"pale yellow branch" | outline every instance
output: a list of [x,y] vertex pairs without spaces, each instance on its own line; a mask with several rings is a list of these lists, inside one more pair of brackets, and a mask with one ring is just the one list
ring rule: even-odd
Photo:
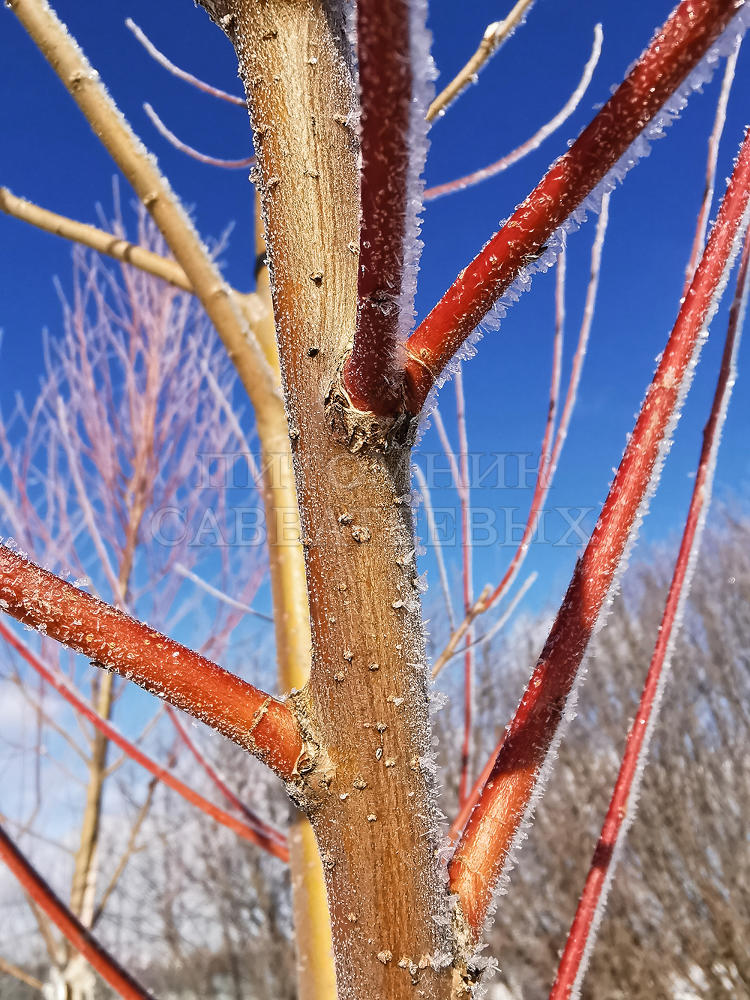
[[479,597],[471,607],[463,620],[452,634],[445,648],[433,665],[432,678],[436,678],[447,662],[454,654],[460,641],[466,634],[476,618],[488,608],[488,601],[493,589],[490,585],[486,585]]
[[136,136],[119,111],[94,70],[63,24],[43,0],[9,0],[8,5],[62,81],[95,133],[118,165],[151,215],[218,332],[252,401],[260,424],[282,406],[276,380],[248,323],[246,313],[221,275],[168,183],[158,169],[155,160]]
[[505,20],[491,23],[486,29],[477,50],[450,83],[439,93],[430,106],[426,115],[427,121],[431,122],[445,111],[448,107],[468,86],[476,81],[478,73],[520,23],[534,0],[518,0]]
[[13,217],[45,231],[88,247],[158,277],[183,290],[192,293],[193,288],[182,267],[174,261],[115,236],[94,226],[76,221],[44,208],[15,195],[3,186],[0,190],[0,210]]
[[37,990],[42,991],[44,985],[40,981],[15,965],[0,957],[0,973],[4,973]]

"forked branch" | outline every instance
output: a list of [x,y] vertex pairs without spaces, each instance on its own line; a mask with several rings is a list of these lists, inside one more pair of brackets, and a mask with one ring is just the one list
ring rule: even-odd
[[622,559],[663,458],[704,337],[735,251],[747,226],[750,195],[750,132],[747,133],[716,223],[689,292],[685,298],[590,541],[576,569],[551,632],[494,763],[492,770],[450,864],[451,886],[460,899],[471,928],[478,934],[486,915],[496,883],[509,857],[524,819],[530,814],[542,770],[559,732],[565,707],[597,619],[614,583]]
[[15,618],[90,658],[95,665],[114,671],[201,720],[265,762],[283,778],[292,779],[304,750],[301,735],[292,711],[287,706],[196,653],[38,567],[6,547],[0,545],[0,607]]
[[603,179],[710,48],[738,11],[737,0],[683,0],[656,36],[619,88],[565,154],[552,165],[545,177],[457,279],[407,341],[407,397],[409,411],[418,413],[431,388],[461,345],[522,270],[540,255],[547,240]]

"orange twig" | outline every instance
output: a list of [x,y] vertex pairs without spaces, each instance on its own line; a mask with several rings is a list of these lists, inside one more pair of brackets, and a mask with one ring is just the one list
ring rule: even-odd
[[20,621],[89,657],[96,664],[116,671],[152,693],[200,719],[264,761],[286,779],[293,777],[303,750],[302,737],[290,708],[196,653],[38,567],[6,547],[0,545],[0,607]]

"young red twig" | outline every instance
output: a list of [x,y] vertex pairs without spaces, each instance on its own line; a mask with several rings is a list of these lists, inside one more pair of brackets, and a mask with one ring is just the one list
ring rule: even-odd
[[125,1000],[153,1000],[150,994],[145,990],[124,970],[55,894],[51,888],[28,861],[0,825],[0,856],[31,898],[56,925],[71,944],[79,951],[110,986]]
[[615,787],[550,995],[550,1000],[566,1000],[578,996],[601,917],[601,904],[606,897],[618,856],[629,827],[635,816],[637,799],[650,738],[657,720],[671,657],[701,540],[705,516],[711,496],[717,453],[736,374],[736,359],[747,296],[748,263],[750,259],[750,238],[746,237],[717,385],[709,418],[704,430],[702,447],[688,514],[653,655],[636,714],[630,729]]
[[[610,193],[603,197],[591,254],[591,267],[582,320],[565,401],[553,444],[548,432],[554,417],[552,397],[550,403],[550,415],[542,444],[540,463],[529,513],[521,540],[505,573],[486,604],[488,608],[501,598],[512,585],[525,560],[529,546],[555,475],[575,404],[584,360],[586,355],[598,288],[602,251],[608,220]],[[558,326],[563,293],[558,281],[557,291],[558,313]]]
[[177,66],[158,49],[143,31],[131,18],[127,18],[124,23],[153,59],[160,65],[173,75],[194,87],[214,97],[245,108],[246,104],[244,97],[229,93],[211,85]]
[[545,177],[458,278],[407,341],[406,385],[408,410],[418,413],[435,381],[472,331],[521,271],[541,253],[546,241],[595,188],[698,63],[738,11],[736,0],[682,0],[618,89],[566,153],[552,165]]
[[0,620],[0,636],[19,653],[22,658],[82,716],[90,722],[130,758],[190,803],[221,824],[231,829],[239,836],[268,851],[283,861],[289,860],[285,840],[280,833],[262,821],[258,821],[258,827],[243,822],[219,808],[189,787],[168,770],[155,762],[117,730],[113,724],[99,715],[74,688],[71,682],[61,674],[48,667],[16,636]]
[[511,852],[525,816],[530,815],[542,768],[559,733],[559,726],[582,659],[601,610],[615,582],[617,572],[643,504],[656,477],[695,364],[707,324],[713,314],[735,248],[746,227],[750,194],[750,131],[746,135],[713,231],[651,384],[594,531],[574,574],[551,632],[494,763],[492,770],[450,864],[451,885],[475,934],[485,919],[496,883]]
[[213,157],[203,153],[190,146],[178,138],[163,122],[150,104],[146,101],[143,106],[146,113],[152,123],[159,133],[172,145],[181,152],[200,162],[211,166],[229,169],[245,169],[255,163],[255,156],[236,159],[228,159]]
[[696,229],[689,259],[686,267],[684,293],[688,290],[704,245],[706,232],[714,193],[719,146],[726,118],[727,106],[734,79],[741,41],[739,38],[736,45],[727,60],[712,130],[708,142],[708,152],[705,183]]
[[399,333],[403,279],[410,153],[409,138],[413,86],[410,38],[410,13],[408,0],[360,0],[356,6],[357,48],[359,71],[361,169],[360,174],[360,225],[357,322],[353,348],[344,368],[344,385],[355,408],[384,415],[393,412],[401,399],[401,359],[399,355]]
[[485,167],[453,180],[425,189],[423,201],[427,202],[469,188],[499,174],[535,150],[574,113],[581,101],[590,83],[601,54],[603,35],[601,24],[596,24],[594,31],[594,39],[590,56],[584,68],[580,81],[560,111],[528,139],[514,150]]
[[[459,444],[459,493],[462,527],[462,570],[464,613],[468,618],[474,606],[473,583],[471,503],[468,458],[468,439],[466,427],[465,404],[462,369],[459,365],[455,379],[456,403],[456,416]],[[472,627],[471,622],[466,630],[464,660],[464,732],[461,756],[458,800],[460,806],[464,803],[468,788],[472,732],[474,653],[472,638]]]
[[[200,766],[227,799],[245,818],[250,827],[265,838],[275,841],[284,848],[284,854],[286,854],[286,837],[279,831],[264,821],[255,813],[236,795],[232,791],[198,748],[187,732],[173,709],[167,705],[167,714],[172,722],[180,738]],[[287,861],[287,856],[282,859]]]
[[258,757],[285,779],[293,777],[304,748],[296,720],[288,707],[205,658],[38,567],[6,547],[0,545],[0,607],[20,621],[89,657],[96,664],[115,671],[204,722]]

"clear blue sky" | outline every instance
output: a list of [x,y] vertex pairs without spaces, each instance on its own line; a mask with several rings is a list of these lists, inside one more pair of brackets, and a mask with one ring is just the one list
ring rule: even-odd
[[[608,0],[537,0],[526,24],[504,48],[475,86],[432,130],[427,183],[437,183],[490,162],[520,143],[558,110],[577,81],[590,50],[594,23],[603,21],[604,50],[591,87],[574,117],[529,158],[482,186],[435,203],[426,210],[418,308],[423,314],[587,121],[672,9],[672,0],[625,4]],[[598,309],[576,414],[551,505],[595,506],[601,503],[659,353],[676,315],[684,269],[703,185],[706,139],[711,126],[720,72],[629,176],[613,198]],[[246,171],[222,172],[188,160],[156,135],[141,107],[148,100],[183,139],[211,154],[236,158],[248,153],[249,129],[244,111],[192,91],[153,63],[123,25],[129,15],[178,63],[220,86],[240,91],[230,44],[189,0],[56,0],[57,7],[138,133],[155,153],[205,236],[217,235],[231,222],[237,223],[225,258],[227,278],[241,288],[250,288],[253,254],[250,229],[252,202]],[[96,222],[95,204],[110,207],[113,166],[58,81],[9,12],[0,10],[0,184],[74,218]],[[465,369],[472,450],[537,452],[545,414],[551,352],[553,275],[540,276],[499,330],[482,341],[479,358]],[[6,406],[15,390],[32,395],[40,370],[41,333],[60,331],[60,311],[51,276],[70,280],[70,247],[62,241],[0,216],[0,325],[4,331],[0,368],[0,399]],[[725,308],[716,319],[646,533],[651,539],[672,535],[684,512],[725,328]],[[432,0],[430,21],[437,65],[447,80],[474,48],[487,22],[503,17],[511,1],[478,0],[457,6],[452,0]],[[718,468],[718,493],[742,492],[750,477],[747,431],[750,403],[741,371]],[[742,53],[720,156],[719,194],[746,125],[742,96],[750,92],[750,52]],[[567,363],[577,330],[593,224],[570,240]],[[528,565],[547,573],[542,595],[554,600],[564,586],[575,551],[536,546]],[[494,549],[477,550],[477,584],[496,578],[505,558]],[[527,505],[529,493],[494,494],[489,503]],[[453,405],[451,386],[444,390],[446,411]]]

